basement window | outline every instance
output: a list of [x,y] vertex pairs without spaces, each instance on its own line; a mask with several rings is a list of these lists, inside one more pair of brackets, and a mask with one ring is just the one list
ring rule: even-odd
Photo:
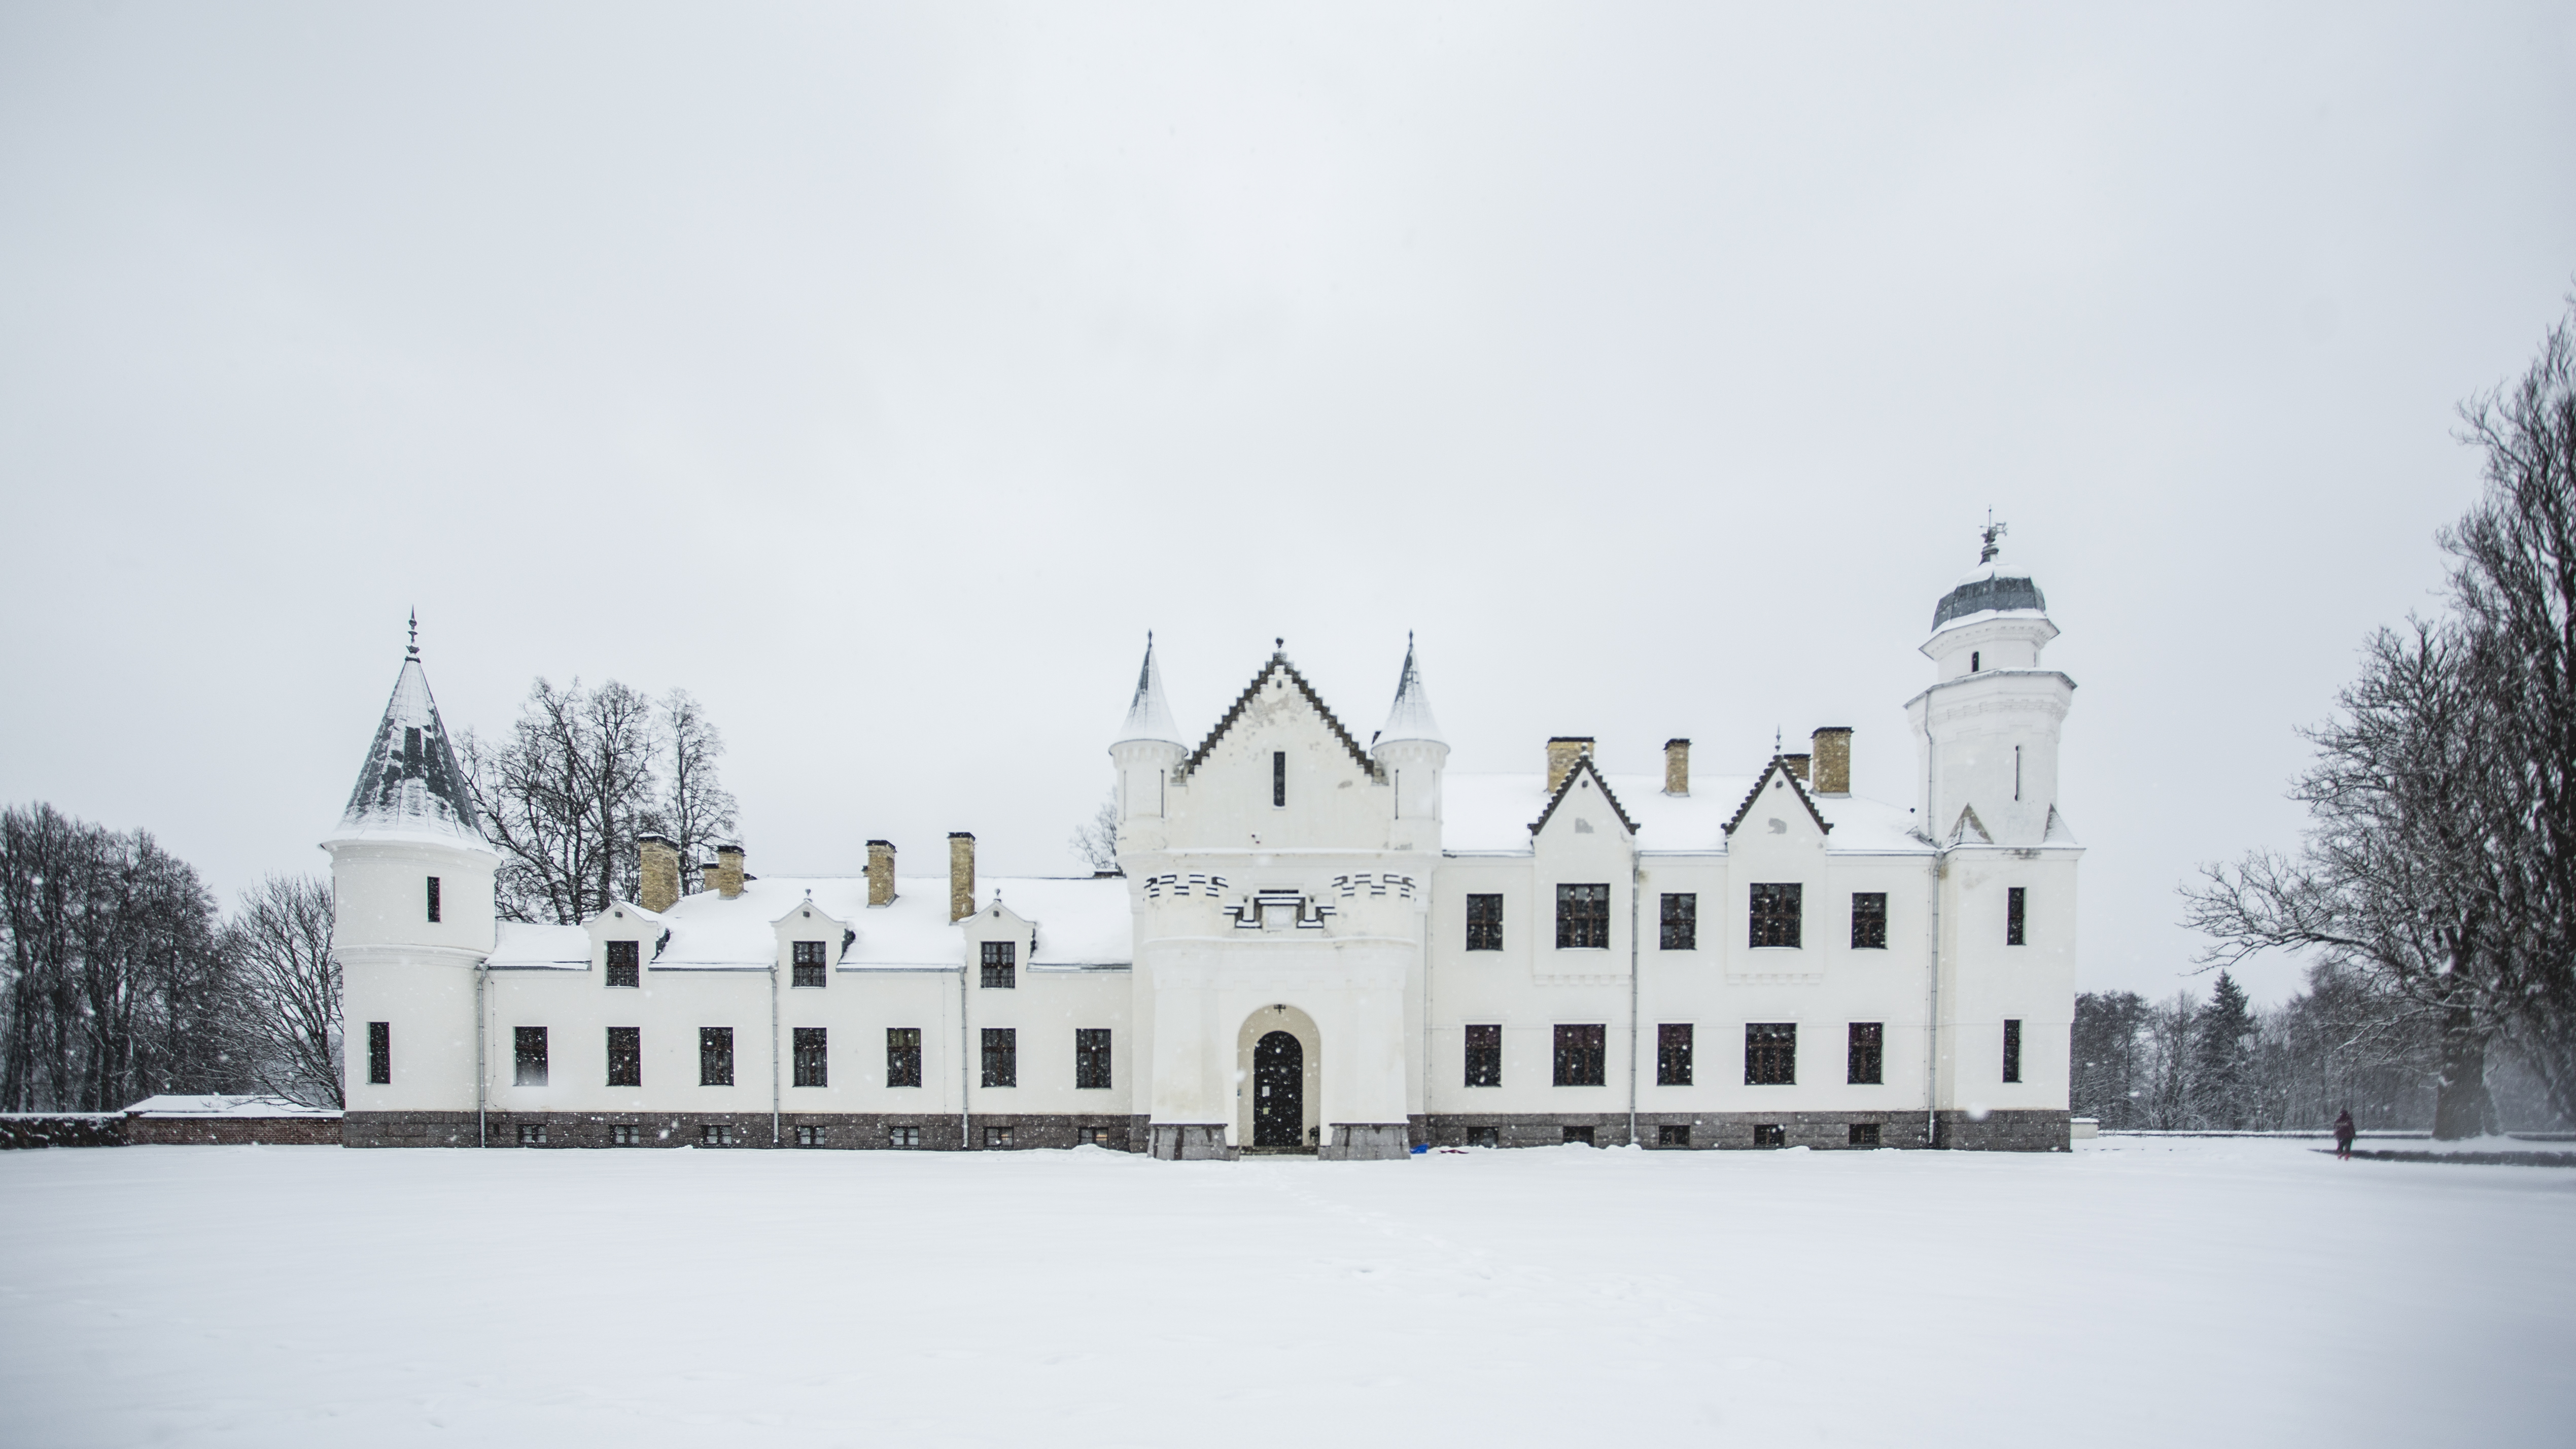
[[1466,897],[1466,934],[1465,949],[1469,951],[1499,951],[1503,949],[1503,895],[1496,894],[1471,894]]
[[1591,884],[1561,884],[1556,887],[1557,902],[1556,945],[1559,949],[1607,949],[1609,945],[1609,886],[1605,883]]
[[368,1082],[372,1085],[388,1085],[391,1081],[390,1022],[377,1021],[368,1023],[367,1030],[368,1052]]
[[1852,1123],[1848,1129],[1848,1146],[1862,1148],[1875,1148],[1881,1146],[1881,1123]]
[[897,1149],[917,1149],[921,1146],[920,1130],[918,1126],[889,1126],[887,1147]]
[[514,1029],[514,1086],[545,1086],[548,1080],[548,1052],[547,1029],[543,1027],[519,1027]]
[[1659,948],[1665,950],[1696,950],[1696,893],[1664,893],[1660,899],[1660,929]]
[[701,1127],[700,1144],[705,1147],[730,1147],[738,1144],[735,1129],[730,1124],[706,1124]]
[[1471,1024],[1464,1027],[1465,1043],[1465,1062],[1464,1083],[1466,1087],[1499,1087],[1502,1083],[1502,1045],[1500,1024]]
[[822,1027],[796,1027],[792,1033],[793,1086],[821,1088],[828,1086],[827,1029]]
[[797,941],[792,943],[792,965],[791,986],[802,988],[821,988],[827,986],[825,953],[826,943],[821,941]]
[[2024,887],[2008,887],[2007,898],[2006,943],[2010,946],[2020,946],[2026,944],[2026,891]]
[[1014,1134],[1012,1126],[986,1126],[984,1134],[984,1146],[989,1149],[1008,1149],[1014,1146]]
[[606,966],[605,985],[614,988],[635,988],[640,986],[640,941],[611,941],[606,943]]
[[609,1146],[618,1147],[629,1147],[641,1145],[640,1132],[638,1126],[623,1124],[609,1126],[608,1131]]
[[1776,947],[1796,949],[1802,947],[1802,883],[1756,883],[1751,886],[1749,918],[1749,946],[1756,948]]
[[608,1027],[606,1031],[607,1071],[606,1085],[613,1087],[639,1087],[641,1083],[640,1027]]
[[796,1146],[802,1147],[822,1147],[826,1145],[826,1127],[810,1125],[801,1125],[794,1128]]
[[1015,989],[1016,941],[988,941],[981,944],[980,955],[980,986],[989,989]]
[[1119,1129],[1107,1127],[1087,1127],[1078,1129],[1076,1136],[1077,1145],[1088,1145],[1115,1151],[1126,1151],[1126,1133]]
[[1781,1124],[1756,1124],[1753,1129],[1753,1145],[1757,1148],[1778,1148],[1785,1147],[1785,1127]]
[[1590,1125],[1568,1125],[1562,1128],[1562,1142],[1567,1145],[1594,1146],[1596,1128]]
[[1691,1024],[1659,1024],[1657,1035],[1657,1086],[1689,1086],[1693,1084],[1693,1063],[1692,1058],[1694,1029]]
[[1687,1124],[1665,1124],[1658,1127],[1657,1146],[1664,1148],[1688,1148],[1691,1144],[1691,1127]]
[[1465,1146],[1481,1148],[1499,1148],[1501,1144],[1501,1128],[1495,1125],[1467,1126],[1464,1135]]
[[1854,892],[1851,898],[1851,946],[1855,949],[1886,949],[1887,910],[1886,905],[1887,897],[1885,892]]
[[700,1086],[730,1086],[734,1084],[734,1031],[728,1027],[702,1027],[699,1032],[700,1046]]
[[541,1123],[522,1123],[517,1127],[517,1141],[520,1146],[544,1146],[547,1140],[546,1125]]
[[1745,1085],[1795,1085],[1796,1027],[1795,1023],[1748,1023],[1745,1029]]
[[891,1088],[900,1087],[919,1088],[922,1084],[922,1031],[917,1028],[888,1028],[886,1034],[886,1085]]

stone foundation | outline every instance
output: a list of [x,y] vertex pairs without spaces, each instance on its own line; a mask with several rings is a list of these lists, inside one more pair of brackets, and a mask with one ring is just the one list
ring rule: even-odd
[[1150,1153],[1158,1159],[1177,1161],[1233,1160],[1236,1154],[1224,1141],[1224,1128],[1217,1124],[1188,1124],[1156,1123],[1150,1125]]
[[2046,1151],[2063,1152],[2071,1150],[2071,1117],[2068,1111],[2016,1110],[1987,1112],[1981,1122],[1965,1112],[1945,1111],[1938,1113],[1939,1147],[1959,1150],[2000,1151]]
[[337,1115],[325,1117],[239,1118],[130,1117],[124,1127],[124,1141],[131,1145],[341,1145],[344,1139],[341,1119]]
[[1410,1154],[1410,1124],[1331,1123],[1330,1140],[1317,1148],[1317,1157],[1326,1160],[1378,1160],[1401,1159]]

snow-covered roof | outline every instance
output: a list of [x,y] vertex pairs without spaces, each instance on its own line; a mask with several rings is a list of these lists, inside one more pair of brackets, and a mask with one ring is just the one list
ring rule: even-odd
[[495,950],[485,963],[492,969],[558,969],[587,967],[592,957],[591,939],[583,926],[505,922],[498,925]]
[[1139,740],[1159,741],[1185,745],[1169,712],[1149,631],[1146,650],[1130,708],[1115,743]]
[[[1727,827],[1760,777],[1756,776],[1702,776],[1693,779],[1689,796],[1666,795],[1661,774],[1603,774],[1599,776],[1638,827],[1636,846],[1643,851],[1724,851]],[[1443,849],[1449,851],[1525,851],[1531,847],[1530,827],[1548,807],[1545,773],[1524,774],[1447,774],[1443,783]],[[1914,833],[1914,816],[1906,808],[1856,797],[1809,796],[1811,804],[1831,827],[1826,848],[1835,853],[1926,853],[1931,847]]]
[[1371,742],[1372,746],[1402,740],[1445,741],[1432,711],[1418,671],[1412,639],[1408,634],[1407,651],[1400,675],[1399,687],[1384,725]]
[[2008,566],[1987,558],[1966,574],[1938,603],[1932,627],[1934,634],[1970,620],[1992,614],[2045,616],[2046,600],[2027,569]]
[[282,1097],[265,1095],[163,1095],[152,1096],[122,1109],[126,1115],[171,1118],[218,1118],[243,1119],[308,1117],[339,1117],[340,1111],[303,1105]]
[[[657,919],[670,930],[669,941],[650,963],[657,969],[750,969],[770,967],[777,961],[777,921],[808,901],[856,937],[835,959],[843,967],[959,967],[964,957],[964,933],[948,918],[949,884],[945,876],[897,878],[895,902],[883,907],[868,907],[866,877],[767,877],[747,882],[741,895],[729,901],[713,891],[686,896]],[[1132,962],[1132,905],[1124,878],[986,877],[978,882],[977,906],[989,906],[997,894],[1006,908],[1036,924],[1033,966],[1125,964]]]
[[489,848],[414,647],[406,657],[334,839],[423,839]]

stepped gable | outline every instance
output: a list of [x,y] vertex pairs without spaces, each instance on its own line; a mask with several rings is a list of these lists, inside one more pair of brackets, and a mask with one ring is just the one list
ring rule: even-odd
[[1834,827],[1823,816],[1794,771],[1789,770],[1780,756],[1775,755],[1767,768],[1756,777],[1748,793],[1725,827],[1725,834],[1731,837],[1761,795],[1775,773],[1784,778],[1821,832],[1829,834]]
[[375,833],[445,836],[480,846],[488,844],[414,645],[410,646],[339,826],[345,836]]
[[1597,786],[1631,836],[1639,832],[1640,826],[1627,812],[1589,755],[1582,755],[1577,758],[1538,819],[1528,827],[1533,837],[1541,831],[1561,803],[1573,789],[1578,777],[1588,775]]
[[1177,776],[1185,780],[1203,763],[1274,674],[1282,674],[1315,709],[1364,775],[1375,782],[1384,780],[1379,769],[1306,680],[1285,657],[1284,648],[1275,652],[1180,769]]

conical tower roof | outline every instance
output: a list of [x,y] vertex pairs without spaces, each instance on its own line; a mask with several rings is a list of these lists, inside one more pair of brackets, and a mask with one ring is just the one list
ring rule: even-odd
[[1405,740],[1445,742],[1431,708],[1417,665],[1412,637],[1409,632],[1406,654],[1397,691],[1384,725],[1372,742],[1372,746]]
[[1169,711],[1153,648],[1152,636],[1149,631],[1146,651],[1129,711],[1114,744],[1135,741],[1155,741],[1186,745],[1181,738]]
[[334,839],[385,837],[427,838],[487,847],[472,801],[435,704],[415,644],[409,647],[389,701]]

